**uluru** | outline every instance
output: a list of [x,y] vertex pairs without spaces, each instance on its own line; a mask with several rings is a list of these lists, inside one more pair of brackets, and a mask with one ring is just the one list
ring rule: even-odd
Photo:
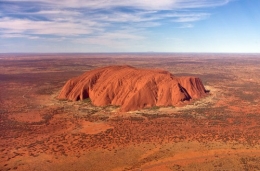
[[111,105],[120,106],[120,111],[127,112],[127,111],[138,110],[155,106],[169,106],[181,104],[182,102],[200,98],[206,95],[206,90],[199,77],[177,77],[167,71],[155,69],[143,69],[130,66],[108,66],[106,67],[98,68],[87,72],[77,77],[75,77],[67,81],[57,98],[60,99],[66,99],[74,101],[90,98],[93,105],[98,106],[104,106]]

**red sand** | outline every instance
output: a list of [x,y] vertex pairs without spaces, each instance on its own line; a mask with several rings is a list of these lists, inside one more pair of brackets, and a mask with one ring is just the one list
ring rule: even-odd
[[126,111],[137,110],[154,106],[169,106],[178,104],[183,101],[193,99],[199,98],[205,95],[206,91],[200,79],[195,77],[176,77],[167,71],[161,70],[139,69],[129,66],[110,66],[106,67],[100,68],[87,72],[82,75],[69,80],[62,89],[58,97],[60,99],[67,99],[75,101],[78,100],[82,100],[86,98],[90,98],[93,104],[97,106],[101,106],[112,105],[121,106],[120,111]]
[[105,123],[101,122],[95,122],[95,123],[87,121],[82,121],[81,123],[81,127],[79,131],[82,133],[91,134],[97,134],[101,132],[106,131],[108,129],[112,129],[113,127]]
[[20,113],[10,114],[8,117],[9,119],[14,120],[20,122],[29,122],[27,123],[39,122],[43,120],[43,119],[40,113],[38,112],[33,111],[31,112],[24,113]]

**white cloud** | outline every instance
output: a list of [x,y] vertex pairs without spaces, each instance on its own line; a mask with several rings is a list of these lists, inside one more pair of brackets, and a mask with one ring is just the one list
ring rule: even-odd
[[145,37],[140,35],[138,35],[130,29],[128,30],[123,30],[116,32],[101,33],[101,34],[94,36],[96,37],[83,38],[79,38],[75,39],[75,42],[81,43],[85,43],[96,44],[102,42],[100,41],[111,42],[118,42],[126,40],[132,41],[139,41],[145,39]]
[[34,39],[38,39],[41,38],[37,36],[33,36],[22,34],[12,34],[6,33],[8,34],[4,34],[0,35],[0,37],[5,38],[23,38]]
[[[5,4],[5,11],[0,13],[0,37],[9,38],[14,38],[16,37],[32,39],[44,38],[57,41],[68,40],[79,43],[100,44],[108,46],[114,45],[119,46],[123,46],[123,41],[135,41],[137,42],[146,38],[146,34],[149,27],[156,27],[164,24],[164,22],[171,22],[181,24],[180,28],[190,28],[194,27],[193,22],[206,19],[210,17],[210,13],[202,11],[204,8],[224,5],[232,0],[144,0],[129,0],[125,1],[119,0],[64,0],[60,1],[48,0],[8,0],[16,5],[7,8],[9,4]],[[28,4],[32,5],[32,11],[28,6]]]
[[178,15],[178,17],[175,17],[177,18],[172,21],[176,22],[193,22],[202,20],[206,19],[210,17],[210,14],[206,13],[187,13],[189,14]]
[[60,1],[46,0],[10,0],[8,1],[23,2],[27,2],[44,3],[47,5],[51,5],[51,6],[55,5],[59,7],[79,8],[86,7],[84,8],[100,9],[118,7],[129,7],[148,10],[165,10],[174,9],[195,8],[199,8],[212,7],[224,5],[231,1],[232,0],[152,0],[154,1],[148,0],[129,0],[125,1],[119,0],[64,0]]
[[137,0],[130,0],[126,1],[118,0],[64,0],[60,1],[46,0],[10,0],[8,1],[21,2],[29,2],[42,3],[46,5],[56,6],[61,7],[68,8],[66,7],[73,8],[80,8],[85,7],[83,8],[99,9],[119,7],[132,7],[142,9],[150,9],[148,10],[155,9],[160,9],[158,10],[164,9],[168,9],[173,6],[176,2],[178,0],[153,0],[155,1],[147,0],[141,0],[143,1]]
[[178,0],[176,4],[175,4],[177,8],[186,8],[184,9],[193,8],[204,8],[211,7],[222,6],[234,0]]
[[67,22],[47,21],[34,21],[26,19],[22,19],[4,18],[0,18],[0,29],[1,27],[3,33],[7,33],[20,34],[24,33],[29,34],[38,34],[59,35],[72,35],[89,34],[91,33],[96,29],[91,27],[90,26],[79,23],[71,22]]

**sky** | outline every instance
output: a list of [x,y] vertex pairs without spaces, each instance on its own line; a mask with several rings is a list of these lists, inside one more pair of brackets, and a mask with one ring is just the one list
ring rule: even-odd
[[234,53],[260,53],[260,0],[0,0],[0,53],[60,53],[109,52],[187,52]]

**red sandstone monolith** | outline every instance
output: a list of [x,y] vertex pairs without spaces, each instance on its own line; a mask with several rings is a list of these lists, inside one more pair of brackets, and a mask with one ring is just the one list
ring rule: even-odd
[[150,69],[141,69],[128,66],[107,66],[109,67],[98,68],[87,72],[80,76],[70,79],[63,87],[58,97],[60,99],[66,99],[74,101],[78,100],[82,100],[86,98],[90,98],[93,105],[100,106],[112,105],[121,106],[119,111],[126,111],[137,110],[154,106],[168,106],[175,105],[187,100],[193,99],[197,99],[205,95],[206,91],[200,79],[195,77],[176,77],[167,71]]

